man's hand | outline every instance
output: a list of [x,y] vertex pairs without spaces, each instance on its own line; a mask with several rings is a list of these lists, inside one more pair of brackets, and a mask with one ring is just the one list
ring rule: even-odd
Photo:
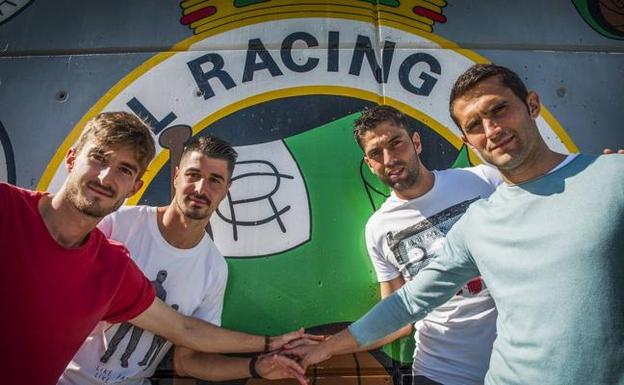
[[[614,154],[615,152],[615,151],[609,148],[605,148],[603,151],[603,154]],[[619,149],[617,152],[617,154],[624,154],[624,149]]]
[[296,378],[301,385],[307,385],[307,380],[305,377],[305,370],[295,361],[282,355],[274,354],[268,355],[260,356],[256,362],[255,367],[257,373],[263,378],[271,380],[290,378]]
[[288,349],[283,352],[284,355],[295,357],[300,359],[300,363],[303,368],[306,369],[311,365],[314,365],[329,359],[332,356],[325,344],[319,343],[311,344],[301,345]]
[[277,351],[283,348],[288,344],[296,341],[300,341],[299,344],[302,344],[322,341],[324,338],[324,336],[320,336],[308,334],[305,333],[303,328],[299,329],[299,330],[281,335],[282,336],[269,337],[269,351]]
[[321,339],[317,338],[313,339],[307,339],[303,338],[292,342],[285,345],[282,354],[298,359],[302,367],[306,370],[310,365],[314,365],[327,360],[332,357],[330,350],[326,344],[322,344],[323,341],[327,341],[333,337],[331,336],[314,336],[317,337],[321,337]]
[[[320,341],[315,340],[299,339],[285,345],[282,354],[291,357],[301,360],[303,359],[315,349],[320,342]],[[306,364],[303,368],[307,368]]]
[[293,350],[298,347],[308,347],[319,344],[320,342],[324,341],[330,337],[325,335],[317,335],[305,334],[303,337],[292,341],[284,345],[282,349],[285,351],[289,351]]
[[361,347],[358,346],[357,342],[348,329],[344,330],[334,335],[327,337],[323,337],[323,341],[316,344],[312,343],[308,344],[300,344],[290,349],[285,350],[282,354],[300,358],[300,364],[305,369],[312,365],[325,361],[335,355],[340,354],[352,353],[358,351]]

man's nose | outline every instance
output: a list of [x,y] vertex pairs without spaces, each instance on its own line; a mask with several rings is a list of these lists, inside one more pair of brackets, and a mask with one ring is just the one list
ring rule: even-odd
[[384,161],[384,165],[391,165],[396,159],[396,157],[393,151],[391,151],[388,149],[384,149],[383,152]]
[[101,185],[105,185],[110,181],[113,176],[113,172],[112,167],[108,166],[101,169],[98,175],[98,180],[99,178]]
[[206,191],[207,187],[207,180],[204,178],[200,178],[202,179],[197,180],[194,185],[196,194],[197,193],[202,194]]
[[501,127],[496,120],[489,118],[485,118],[482,122],[484,129],[485,134],[487,138],[492,138],[497,136],[501,133],[502,129]]

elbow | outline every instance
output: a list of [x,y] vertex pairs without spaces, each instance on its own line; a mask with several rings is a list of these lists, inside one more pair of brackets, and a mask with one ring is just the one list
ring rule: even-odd
[[399,331],[398,337],[401,338],[405,337],[413,335],[412,334],[414,329],[413,324],[410,323],[401,329]]
[[190,377],[204,380],[213,381],[212,367],[203,363],[201,353],[177,345],[175,348],[173,360],[173,369],[176,375],[182,377]]
[[176,347],[175,350],[173,360],[173,366],[175,374],[182,377],[190,377],[191,375],[188,369],[187,360],[187,354],[181,354],[179,351],[180,349]]
[[203,353],[182,347],[176,346],[174,351],[173,368],[176,375],[182,377],[189,377],[206,381],[222,381],[230,379],[223,375],[224,371],[217,361],[213,361],[211,355],[207,355]]

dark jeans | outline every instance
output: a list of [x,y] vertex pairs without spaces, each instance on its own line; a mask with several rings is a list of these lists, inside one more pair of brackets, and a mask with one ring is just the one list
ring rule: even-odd
[[439,383],[428,378],[424,376],[414,376],[413,378],[412,385],[443,385]]

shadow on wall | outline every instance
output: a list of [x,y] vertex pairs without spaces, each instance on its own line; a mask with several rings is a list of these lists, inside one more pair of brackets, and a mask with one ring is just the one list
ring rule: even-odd
[[4,127],[0,121],[0,181],[5,181],[12,184],[16,184],[16,171],[14,159],[14,155],[11,143],[8,135]]

